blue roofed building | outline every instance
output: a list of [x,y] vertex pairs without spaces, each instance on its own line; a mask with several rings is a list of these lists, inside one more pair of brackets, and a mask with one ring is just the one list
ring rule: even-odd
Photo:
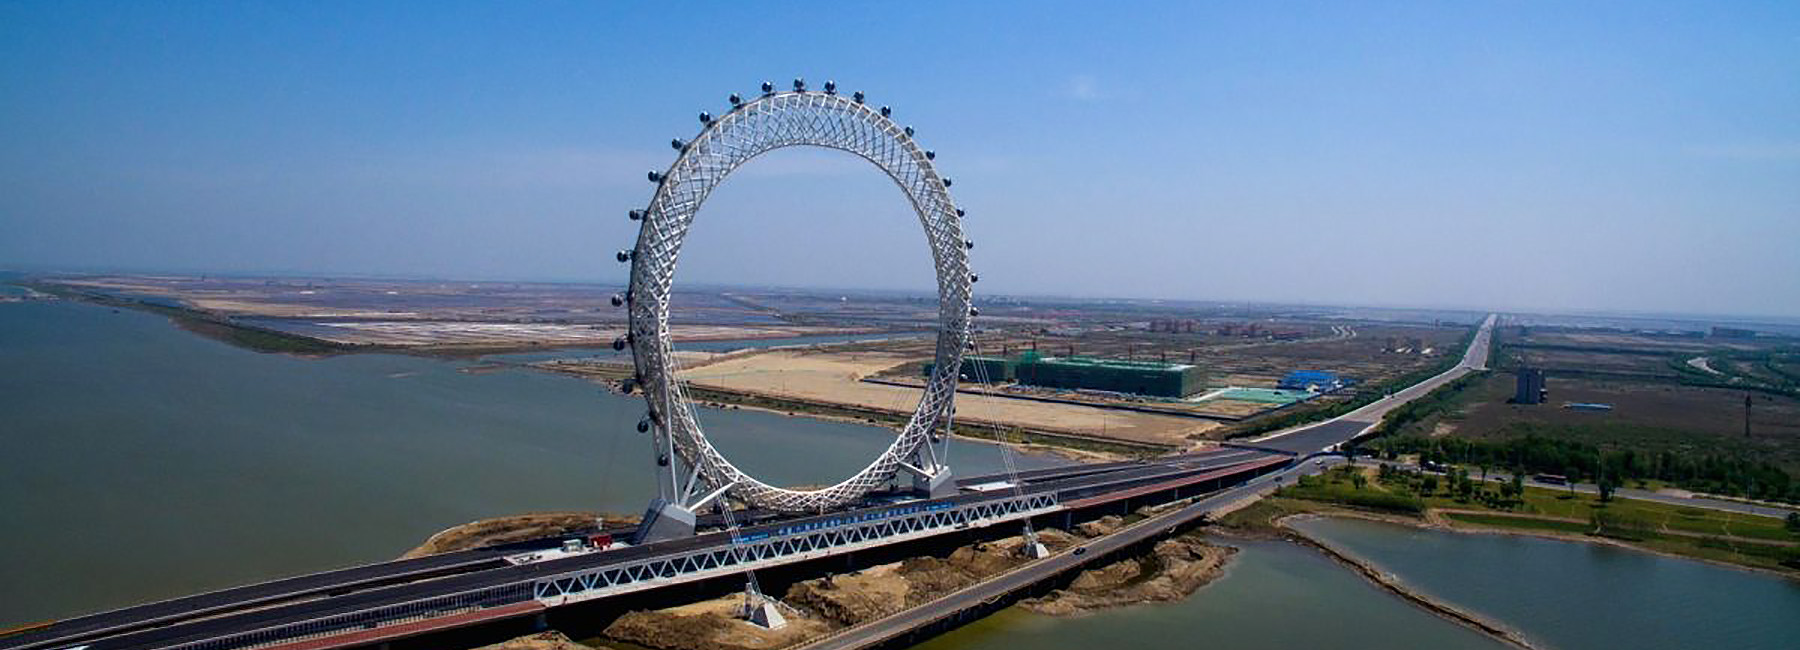
[[1291,372],[1276,383],[1278,388],[1288,390],[1304,390],[1312,392],[1331,392],[1347,385],[1348,381],[1332,372],[1316,370],[1297,370]]

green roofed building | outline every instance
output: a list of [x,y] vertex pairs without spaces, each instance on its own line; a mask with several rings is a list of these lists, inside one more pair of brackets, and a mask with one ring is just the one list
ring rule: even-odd
[[[974,356],[965,357],[961,379],[969,381],[984,379],[989,382],[1016,381],[1021,384],[1051,388],[1097,390],[1153,396],[1180,398],[1200,392],[1204,387],[1203,375],[1198,366],[1175,363],[1111,359],[1078,356],[1060,357],[1042,357],[1032,350],[1014,358]],[[928,375],[932,370],[928,365],[925,371]]]

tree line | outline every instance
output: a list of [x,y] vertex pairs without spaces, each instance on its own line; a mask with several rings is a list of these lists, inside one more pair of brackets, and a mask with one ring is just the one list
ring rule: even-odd
[[1563,475],[1574,481],[1594,482],[1610,487],[1634,480],[1658,480],[1699,492],[1800,503],[1800,482],[1778,465],[1744,456],[1700,453],[1648,452],[1631,449],[1603,449],[1591,444],[1530,434],[1523,437],[1496,441],[1449,438],[1431,438],[1415,435],[1391,436],[1371,441],[1368,448],[1389,458],[1402,454],[1418,454],[1423,462],[1453,463],[1486,468],[1503,468],[1518,473]]

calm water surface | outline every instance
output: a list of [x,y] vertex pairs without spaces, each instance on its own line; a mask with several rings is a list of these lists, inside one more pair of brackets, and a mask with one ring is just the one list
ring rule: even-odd
[[1303,530],[1370,561],[1424,592],[1503,622],[1548,647],[1563,650],[1644,650],[1698,648],[1800,648],[1800,581],[1600,545],[1519,536],[1460,534],[1352,519],[1317,519],[1296,524]]
[[[479,518],[530,511],[575,509],[635,512],[652,496],[649,444],[633,428],[643,404],[576,379],[523,370],[475,374],[459,371],[467,364],[397,355],[357,354],[318,360],[254,353],[183,332],[158,316],[73,302],[0,303],[0,516],[0,627],[293,574],[389,559],[445,527]],[[893,439],[886,429],[745,411],[702,410],[700,418],[717,445],[748,470],[779,484],[835,482],[860,468]],[[957,441],[951,451],[961,473],[1002,470],[997,447]],[[1055,461],[1027,456],[1028,467]]]
[[1110,610],[1076,618],[1045,618],[1014,607],[918,646],[930,650],[1120,650],[1142,648],[1214,648],[1240,650],[1312,648],[1366,649],[1387,648],[1474,649],[1489,650],[1509,647],[1477,632],[1435,616],[1376,587],[1344,567],[1307,548],[1284,542],[1246,542],[1233,540],[1226,543],[1240,548],[1224,576],[1183,602]]

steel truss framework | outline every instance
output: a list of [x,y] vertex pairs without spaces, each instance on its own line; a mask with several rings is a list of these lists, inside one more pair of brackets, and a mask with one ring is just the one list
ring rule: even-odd
[[246,650],[387,627],[451,615],[516,605],[534,600],[545,606],[555,606],[717,577],[750,569],[774,566],[946,533],[961,528],[979,528],[1064,510],[1056,493],[1048,492],[1003,499],[963,504],[940,504],[935,510],[925,502],[893,505],[894,510],[912,510],[858,521],[845,520],[829,526],[643,560],[588,569],[285,624],[173,646],[170,650]]
[[167,650],[249,650],[262,647],[290,644],[297,641],[340,635],[350,631],[364,631],[531,601],[534,588],[531,582],[522,582],[435,597],[287,624],[172,646]]
[[[889,482],[903,469],[928,483],[948,475],[938,430],[950,419],[960,363],[969,340],[972,315],[967,243],[946,180],[935,171],[931,155],[916,144],[910,130],[861,100],[828,92],[766,93],[715,119],[702,115],[706,128],[690,143],[675,142],[682,152],[666,172],[650,175],[659,185],[643,217],[635,248],[619,257],[631,260],[628,342],[633,352],[637,381],[645,393],[658,463],[659,500],[694,512],[726,494],[746,504],[785,512],[818,512],[848,503]],[[706,438],[679,378],[669,331],[669,303],[676,264],[683,240],[704,200],[734,169],[765,152],[792,146],[822,147],[849,152],[873,163],[902,189],[921,222],[934,259],[940,305],[934,370],[911,417],[889,448],[862,470],[833,486],[808,491],[786,489],[762,482],[734,466]]]
[[946,507],[857,522],[848,522],[817,530],[801,531],[690,553],[580,571],[538,580],[535,586],[535,597],[551,606],[714,577],[766,566],[778,565],[940,534],[953,529],[982,527],[1008,521],[1016,521],[1063,509],[1054,493],[1042,493],[1015,498]]

